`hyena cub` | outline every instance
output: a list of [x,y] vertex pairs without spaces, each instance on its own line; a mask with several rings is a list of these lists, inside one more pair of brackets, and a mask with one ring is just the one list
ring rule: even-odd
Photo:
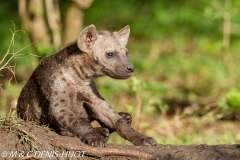
[[[76,41],[62,48],[55,53],[43,59],[33,73],[22,91],[18,100],[17,111],[20,117],[27,120],[32,120],[42,124],[48,124],[60,134],[68,136],[77,136],[84,142],[89,145],[96,146],[105,146],[110,133],[115,131],[121,136],[135,145],[141,145],[152,146],[157,144],[155,140],[135,131],[131,126],[131,116],[127,113],[116,113],[113,109],[104,99],[99,93],[93,80],[93,78],[106,75],[116,79],[127,79],[132,75],[134,68],[127,57],[128,53],[126,47],[130,32],[130,27],[126,26],[118,32],[100,31],[98,33],[94,25],[90,25],[83,30]],[[100,123],[101,127],[93,128],[90,123],[95,119]]]

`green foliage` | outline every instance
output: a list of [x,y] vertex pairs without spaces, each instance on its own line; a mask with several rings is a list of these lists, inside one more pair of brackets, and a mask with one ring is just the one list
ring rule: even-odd
[[0,127],[4,126],[8,128],[10,130],[8,131],[13,131],[16,127],[20,125],[18,122],[19,119],[17,118],[16,113],[15,111],[9,111],[8,114],[3,116],[4,115],[0,115]]
[[234,4],[237,6],[240,6],[240,0],[234,0]]
[[8,84],[10,83],[6,81],[4,85],[5,87],[3,91],[2,90],[3,95],[1,96],[0,103],[1,108],[0,109],[1,110],[0,114],[6,115],[9,111],[10,107],[15,108],[17,103],[17,99],[20,93],[21,89],[19,84]]
[[[9,28],[12,28],[12,23],[13,21],[16,26],[17,31],[19,28],[20,30],[20,23],[17,14],[18,10],[17,5],[17,0],[12,0],[12,1],[1,3],[0,8],[0,19],[1,23],[0,28],[1,30],[0,35],[2,42],[1,40],[0,51],[0,59],[6,52],[8,47],[11,40],[11,36],[9,36]],[[15,45],[19,47],[21,44],[19,40],[16,40]]]
[[16,60],[22,57],[24,57],[29,55],[31,54],[24,54],[23,51],[25,49],[31,45],[31,44],[22,48],[18,50],[15,49],[15,41],[16,37],[20,38],[19,34],[23,32],[24,31],[18,30],[16,30],[15,25],[16,24],[12,23],[13,27],[13,29],[10,29],[10,30],[12,34],[11,38],[10,43],[7,50],[3,56],[0,60],[0,76],[4,77],[5,75],[1,73],[4,71],[6,72],[7,70],[11,74],[8,80],[6,79],[4,82],[0,81],[0,88],[2,92],[3,93],[0,93],[1,98],[0,101],[0,108],[1,114],[5,114],[10,111],[8,110],[11,108],[15,108],[18,95],[19,95],[21,88],[20,90],[19,85],[14,85],[14,83],[11,87],[11,81],[17,82],[16,79],[15,73],[16,69]]
[[[123,25],[130,24],[131,28],[131,34],[140,38],[152,38],[157,39],[165,37],[169,37],[169,35],[178,34],[176,35],[184,34],[188,36],[191,35],[208,35],[219,34],[219,30],[215,30],[220,23],[220,20],[214,20],[206,18],[202,12],[207,6],[211,5],[208,0],[202,0],[197,3],[193,1],[189,0],[177,1],[166,1],[168,0],[160,1],[156,0],[148,1],[127,0],[123,1],[109,1],[106,3],[101,2],[103,1],[96,0],[89,9],[86,10],[86,16],[85,24],[93,23],[104,28],[116,29],[122,27]],[[198,21],[201,20],[201,23]]]
[[53,53],[57,50],[56,49],[53,45],[48,47],[46,47],[46,46],[42,44],[38,44],[36,48],[37,50],[38,55],[42,57],[44,57],[48,55],[50,54],[48,53]]
[[219,110],[217,116],[219,119],[231,117],[235,117],[236,119],[240,119],[240,113],[239,115],[240,107],[240,90],[236,88],[232,88],[217,102],[218,110]]
[[233,89],[228,92],[230,93],[227,93],[226,97],[226,101],[229,107],[235,109],[240,109],[240,90],[234,89]]

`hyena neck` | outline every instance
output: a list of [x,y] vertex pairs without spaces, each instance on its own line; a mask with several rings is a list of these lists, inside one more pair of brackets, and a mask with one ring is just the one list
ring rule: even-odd
[[99,77],[104,75],[102,71],[101,72],[101,67],[99,63],[95,60],[93,58],[91,54],[92,53],[85,53],[78,49],[77,42],[75,42],[66,47],[66,52],[69,56],[68,61],[67,59],[66,63],[71,65],[68,66],[78,75],[80,79],[85,80],[90,80],[94,78]]

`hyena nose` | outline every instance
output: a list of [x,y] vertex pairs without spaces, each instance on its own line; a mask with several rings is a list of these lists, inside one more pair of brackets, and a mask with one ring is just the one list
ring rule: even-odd
[[132,64],[128,64],[125,69],[127,73],[132,73],[134,70],[134,66]]

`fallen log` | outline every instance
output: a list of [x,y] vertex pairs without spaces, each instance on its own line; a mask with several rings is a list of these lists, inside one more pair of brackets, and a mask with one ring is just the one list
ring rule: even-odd
[[79,138],[73,137],[62,136],[56,133],[46,126],[39,126],[31,122],[27,122],[17,119],[15,122],[7,121],[0,126],[0,159],[17,159],[21,160],[30,159],[51,159],[55,160],[70,159],[99,159],[103,160],[108,159],[148,159],[171,160],[214,160],[218,159],[223,160],[240,160],[240,144],[230,145],[225,144],[217,145],[208,145],[204,144],[198,145],[181,145],[177,146],[171,145],[159,145],[152,147],[125,145],[121,145],[109,144],[105,147],[92,147],[81,142]]

